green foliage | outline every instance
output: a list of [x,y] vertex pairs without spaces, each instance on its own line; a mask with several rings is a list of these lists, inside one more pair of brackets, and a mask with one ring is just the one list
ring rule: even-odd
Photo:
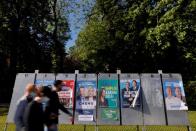
[[43,0],[39,1],[29,0],[15,0],[9,1],[5,0],[1,0],[0,3],[0,65],[1,69],[0,74],[1,76],[0,81],[4,86],[1,88],[13,87],[14,80],[17,72],[34,72],[35,69],[39,69],[41,73],[42,72],[62,72],[64,67],[65,52],[65,48],[64,43],[69,37],[69,29],[67,20],[65,15],[63,14],[65,6],[64,5],[65,2],[60,0]]
[[[26,0],[12,1],[8,1],[2,0],[0,4],[1,6],[1,29],[0,33],[1,39],[1,45],[0,49],[1,53],[5,54],[11,61],[10,65],[13,70],[17,70],[14,72],[31,72],[35,69],[39,69],[45,71],[50,71],[51,67],[54,62],[51,62],[52,56],[50,56],[50,52],[55,48],[54,50],[64,50],[64,42],[70,37],[66,33],[68,30],[68,24],[65,17],[61,13],[61,8],[59,3],[55,0],[30,1]],[[60,56],[60,53],[55,55]],[[6,51],[4,50],[6,47]]]
[[196,107],[196,98],[195,100],[196,96],[196,81],[190,81],[187,85],[186,89],[185,87],[186,96],[189,96],[186,98],[189,108],[190,109],[194,109],[195,111]]
[[149,0],[97,0],[86,25],[80,33],[75,46],[71,53],[74,58],[80,60],[83,65],[83,70],[90,71],[115,71],[118,67],[124,72],[157,72],[158,69],[162,69],[165,72],[177,72],[182,73],[185,83],[189,80],[194,79],[196,75],[195,65],[196,61],[195,49],[196,45],[196,24],[195,20],[196,8],[195,0],[181,0],[177,1],[169,0],[157,0],[159,1]]

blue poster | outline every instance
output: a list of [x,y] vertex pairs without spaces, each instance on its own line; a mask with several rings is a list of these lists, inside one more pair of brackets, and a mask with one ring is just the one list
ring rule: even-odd
[[52,87],[53,86],[54,80],[41,80],[39,79],[35,81],[36,86],[38,87],[43,86],[47,86]]
[[93,80],[83,81],[81,80],[77,82],[76,97],[76,110],[78,113],[78,121],[92,121],[96,120],[94,118],[94,113],[96,109],[96,87],[97,87],[95,79],[93,82]]
[[132,108],[136,106],[139,106],[140,104],[139,98],[140,94],[140,80],[138,79],[132,79],[128,80],[122,80],[120,81],[121,97],[121,102],[122,108]]
[[185,95],[182,81],[176,80],[165,80],[163,83],[164,93],[166,106],[167,110],[188,110],[188,108],[186,104]]

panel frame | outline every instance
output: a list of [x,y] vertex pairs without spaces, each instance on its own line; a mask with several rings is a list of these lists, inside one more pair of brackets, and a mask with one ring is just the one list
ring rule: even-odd
[[[79,73],[81,74],[77,74],[77,79],[75,87],[76,87],[75,90],[76,94],[74,95],[76,96],[78,88],[77,90],[77,88],[78,82],[85,81],[95,81],[96,87],[96,93],[97,91],[97,74],[93,73],[87,73],[89,74],[83,73]],[[97,121],[96,123],[97,117],[97,111],[95,107],[94,111],[93,109],[93,114],[94,120],[92,121],[79,121],[78,118],[79,113],[77,112],[77,108],[76,104],[75,105],[75,111],[74,120],[74,124],[77,124],[82,125],[80,124],[87,125],[96,125]],[[98,100],[96,100],[96,107],[97,107],[97,101]],[[76,100],[78,99],[75,99],[75,103],[76,103]],[[97,99],[97,96],[96,97],[96,98]],[[97,92],[96,94],[97,95]]]
[[[55,80],[73,80],[74,82],[73,97],[74,101],[73,99],[73,106],[75,101],[75,94],[74,96],[75,88],[75,76],[77,76],[73,73],[59,73],[57,74],[56,75]],[[73,119],[73,118],[68,115],[69,114],[63,113],[60,109],[59,111],[60,115],[59,116],[59,124],[70,124],[74,123],[70,120]],[[73,108],[69,109],[71,108],[67,109],[70,113],[74,114],[73,113],[74,111],[74,106],[73,107]]]
[[[168,125],[190,125],[190,123],[188,117],[188,111],[182,110],[166,110],[167,116]],[[162,76],[162,81],[164,82],[165,80],[174,81],[178,80],[183,82],[182,79],[181,75],[177,73],[173,73],[167,74],[169,73],[163,73]],[[186,95],[185,96],[186,98]]]
[[[119,95],[116,97],[118,97],[117,100],[118,98],[118,103],[117,107],[119,108],[116,108],[117,112],[117,113],[119,120],[115,121],[101,120],[101,112],[105,109],[111,109],[109,108],[103,108],[99,107],[99,100],[97,100],[97,125],[120,125],[121,116],[120,115],[120,106],[119,99]],[[118,78],[118,74],[112,73],[101,73],[99,74],[98,75],[98,88],[99,86],[99,80],[117,80],[117,83],[119,82]],[[119,94],[119,84],[117,84],[117,86],[118,92]],[[99,96],[99,88],[96,89],[98,89],[97,96]]]
[[[152,73],[145,73],[141,74],[141,86],[142,92],[143,110],[143,119],[144,125],[166,125],[166,121],[165,114],[163,98],[162,90],[162,86],[161,81],[160,74]],[[148,87],[147,84],[149,85],[152,83],[155,84],[157,84],[156,87],[152,86]],[[157,97],[155,100],[154,96],[152,100],[151,96],[153,93]],[[156,90],[149,90],[153,88]],[[148,100],[145,99],[147,98]],[[159,105],[161,106],[156,106]],[[158,81],[160,82],[157,82]]]
[[[143,125],[143,120],[142,105],[143,101],[142,103],[141,89],[140,89],[139,96],[140,106],[139,106],[132,108],[123,108],[122,105],[122,101],[120,97],[121,102],[121,111],[122,125]],[[120,84],[122,80],[128,80],[139,79],[140,83],[140,88],[141,88],[141,84],[140,75],[135,73],[136,74],[127,73],[123,73],[121,75],[120,73],[120,78],[119,82],[120,80]],[[122,92],[121,88],[120,86],[120,95],[121,97]],[[127,115],[130,116],[132,117],[127,117]],[[121,84],[119,85],[121,86]]]
[[17,105],[19,100],[24,94],[26,85],[29,83],[30,83],[34,84],[35,78],[35,74],[33,73],[18,73],[16,76],[15,82],[12,95],[11,101],[8,114],[7,118],[6,123],[14,123],[14,116],[16,112]]

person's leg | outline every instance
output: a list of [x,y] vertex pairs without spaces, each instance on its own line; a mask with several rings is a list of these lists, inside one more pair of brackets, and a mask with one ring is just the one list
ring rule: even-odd
[[54,124],[54,131],[58,131],[58,127],[57,124]]
[[58,127],[57,124],[52,124],[49,128],[48,126],[48,131],[58,131]]
[[46,126],[44,126],[44,131],[48,131],[48,127]]

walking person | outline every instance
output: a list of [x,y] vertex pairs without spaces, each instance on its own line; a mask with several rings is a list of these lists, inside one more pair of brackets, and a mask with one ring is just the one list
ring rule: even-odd
[[48,106],[46,108],[45,113],[47,118],[46,119],[46,123],[48,130],[49,131],[58,131],[58,123],[59,109],[62,110],[62,111],[70,116],[72,116],[72,115],[61,103],[60,105],[59,98],[57,92],[61,91],[62,87],[63,86],[64,86],[62,81],[60,80],[56,80],[54,83],[54,85],[51,92],[49,96],[48,96],[50,100],[49,99]]
[[44,123],[45,119],[43,107],[43,100],[45,103],[44,96],[43,92],[42,94],[43,87],[39,87],[38,89],[37,87],[37,94],[33,101],[28,104],[25,110],[24,115],[24,119],[25,131],[44,131]]
[[16,126],[16,131],[24,131],[25,126],[24,123],[24,113],[26,108],[29,102],[30,103],[32,101],[35,96],[35,91],[36,89],[34,84],[30,83],[28,84],[26,85],[28,86],[26,86],[24,95],[18,100],[17,105],[17,106],[14,118],[14,122]]

